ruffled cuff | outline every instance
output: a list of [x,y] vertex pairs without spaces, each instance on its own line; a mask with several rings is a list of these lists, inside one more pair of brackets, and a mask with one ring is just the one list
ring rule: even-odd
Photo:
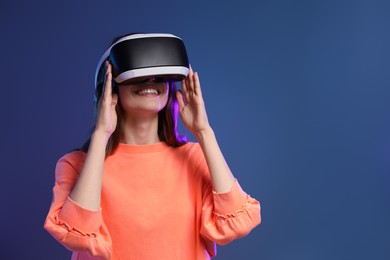
[[89,210],[84,208],[79,205],[74,201],[68,197],[63,205],[62,209],[59,214],[59,218],[62,223],[66,225],[70,229],[76,230],[83,234],[94,233],[98,231],[102,223],[101,209],[94,211]]
[[231,190],[225,193],[217,193],[213,190],[214,208],[214,212],[218,215],[226,216],[230,215],[234,216],[238,212],[244,209],[248,196],[242,189],[236,179]]

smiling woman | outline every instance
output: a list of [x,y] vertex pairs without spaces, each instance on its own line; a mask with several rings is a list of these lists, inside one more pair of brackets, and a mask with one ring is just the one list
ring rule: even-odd
[[[82,149],[66,154],[57,162],[54,198],[44,226],[56,239],[73,252],[72,259],[192,259],[196,260],[207,259],[216,255],[215,243],[223,245],[247,234],[260,223],[260,203],[243,191],[227,165],[208,120],[202,96],[198,74],[192,71],[191,67],[178,69],[174,66],[167,66],[162,70],[157,68],[143,69],[133,78],[134,73],[127,73],[125,78],[119,76],[115,63],[108,52],[101,64],[103,68],[104,81],[96,86],[96,125],[89,141]],[[178,113],[185,125],[197,139],[198,143],[187,142],[177,134],[176,127]],[[148,38],[173,37],[165,34],[148,34],[122,37],[118,41]],[[162,57],[158,44],[152,43],[153,56]],[[182,79],[182,91],[176,91],[174,80]],[[115,55],[117,61],[122,56]],[[114,73],[117,79],[112,80]],[[133,55],[140,57],[139,53]]]

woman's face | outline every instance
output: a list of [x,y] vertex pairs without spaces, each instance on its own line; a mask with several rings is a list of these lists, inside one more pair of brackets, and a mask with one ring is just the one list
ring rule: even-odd
[[159,81],[152,78],[148,80],[141,83],[119,86],[118,90],[119,94],[119,98],[123,109],[125,113],[135,113],[139,112],[144,113],[157,113],[161,111],[166,105],[168,100],[169,90],[169,83],[165,81]]

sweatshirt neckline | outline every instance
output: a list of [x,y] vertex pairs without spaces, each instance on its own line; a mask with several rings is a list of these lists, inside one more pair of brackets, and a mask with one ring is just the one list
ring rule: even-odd
[[143,145],[130,145],[132,144],[119,143],[119,144],[115,152],[115,153],[124,154],[142,154],[155,153],[163,151],[169,148],[169,146],[164,142],[158,142],[158,143]]

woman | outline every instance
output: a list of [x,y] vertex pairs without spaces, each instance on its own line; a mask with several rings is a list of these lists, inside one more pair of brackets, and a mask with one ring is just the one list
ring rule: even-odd
[[[53,201],[45,223],[45,229],[67,248],[73,252],[72,259],[208,259],[216,255],[215,243],[224,244],[246,235],[260,223],[260,204],[243,191],[234,177],[224,159],[213,131],[208,121],[202,96],[198,74],[190,69],[188,76],[182,82],[182,91],[176,91],[174,83],[150,78],[140,83],[120,86],[114,91],[112,84],[112,66],[107,60],[104,86],[97,89],[97,110],[96,125],[89,141],[83,149],[66,154],[57,162]],[[177,135],[176,128],[177,111],[185,125],[197,139],[198,143],[186,142]]]

